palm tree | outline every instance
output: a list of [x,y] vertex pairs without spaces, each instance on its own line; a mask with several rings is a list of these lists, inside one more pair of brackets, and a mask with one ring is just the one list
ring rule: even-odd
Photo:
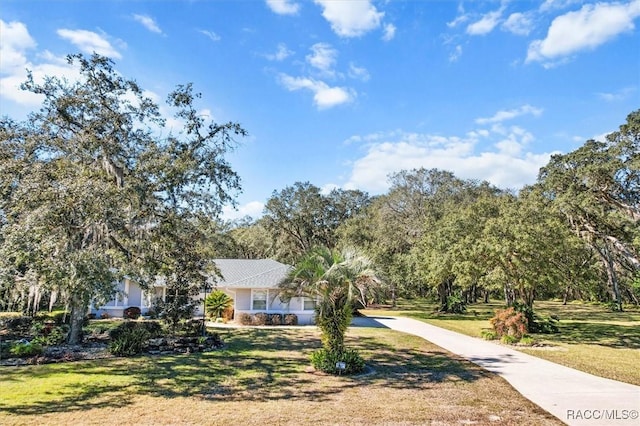
[[342,251],[330,250],[324,247],[319,247],[311,250],[304,255],[280,286],[284,297],[304,296],[319,300],[316,309],[316,322],[321,331],[323,346],[330,353],[338,355],[344,352],[344,336],[352,318],[354,302],[359,301],[365,306],[367,295],[376,290],[380,282],[372,266],[372,262],[364,255],[352,249],[347,249]]

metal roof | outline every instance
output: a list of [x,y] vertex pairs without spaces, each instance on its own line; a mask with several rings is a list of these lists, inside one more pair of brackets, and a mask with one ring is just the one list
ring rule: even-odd
[[214,263],[220,271],[222,277],[216,279],[216,287],[237,288],[277,288],[279,284],[287,275],[292,267],[270,259],[214,259]]

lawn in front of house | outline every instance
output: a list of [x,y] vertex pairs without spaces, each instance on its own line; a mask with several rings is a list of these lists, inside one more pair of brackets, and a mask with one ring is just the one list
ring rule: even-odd
[[210,353],[173,356],[118,358],[23,367],[4,367],[0,369],[0,424],[310,424],[430,424],[487,423],[540,425],[561,423],[524,398],[502,379],[450,354],[422,339],[386,329],[350,328],[347,335],[347,343],[359,349],[367,360],[369,371],[364,375],[353,377],[337,377],[309,372],[309,354],[320,346],[318,330],[312,327],[296,329],[218,329],[226,343],[225,349]]
[[[611,312],[604,306],[598,304],[575,302],[564,305],[558,301],[538,301],[534,303],[535,312],[542,315],[553,315],[559,318],[559,334],[533,334],[534,339],[541,346],[531,347],[514,346],[514,348],[529,354],[596,375],[633,384],[640,385],[640,370],[638,366],[640,362],[640,308],[635,306],[626,306],[626,312]],[[388,307],[383,309],[363,310],[364,315],[403,315],[470,336],[480,337],[482,330],[491,328],[489,321],[495,310],[505,307],[502,303],[494,301],[488,304],[481,303],[469,305],[466,312],[462,314],[445,314],[437,312],[437,305],[425,299],[401,300],[395,310]]]

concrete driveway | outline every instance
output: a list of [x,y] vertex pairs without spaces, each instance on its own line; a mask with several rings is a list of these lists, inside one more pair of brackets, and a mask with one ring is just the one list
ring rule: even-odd
[[[595,376],[522,353],[505,346],[447,330],[413,319],[401,317],[355,317],[352,326],[383,327],[415,335],[431,342],[484,368],[499,375],[509,382],[517,391],[530,400],[569,425],[633,425],[640,426],[639,412],[640,408],[640,387]],[[637,367],[640,368],[640,351]]]

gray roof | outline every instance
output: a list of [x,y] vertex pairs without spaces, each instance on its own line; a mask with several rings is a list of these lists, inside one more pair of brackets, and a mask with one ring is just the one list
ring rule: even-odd
[[217,287],[236,288],[277,288],[279,283],[285,278],[292,267],[270,259],[216,259],[213,261],[223,276],[217,279]]

